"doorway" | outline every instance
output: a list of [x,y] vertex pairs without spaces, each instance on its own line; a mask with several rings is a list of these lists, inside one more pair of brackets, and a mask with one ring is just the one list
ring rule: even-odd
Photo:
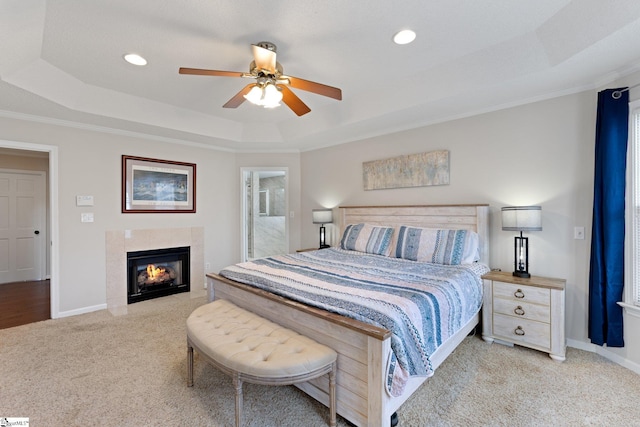
[[25,158],[41,157],[47,166],[47,170],[44,175],[46,199],[44,206],[45,218],[42,228],[37,236],[44,242],[44,253],[41,265],[44,270],[43,274],[48,278],[49,310],[51,319],[59,317],[59,293],[58,264],[59,260],[58,251],[58,213],[57,209],[58,193],[58,177],[57,173],[58,163],[58,148],[54,146],[4,140],[0,140],[0,156],[5,156],[4,162],[1,167],[5,169],[15,169],[6,165],[17,163],[15,160],[7,157],[14,156]]
[[286,212],[288,211],[288,168],[241,168],[242,191],[241,198],[242,204],[241,208],[242,216],[241,220],[242,228],[242,251],[241,258],[243,262],[262,257],[288,253],[288,224]]

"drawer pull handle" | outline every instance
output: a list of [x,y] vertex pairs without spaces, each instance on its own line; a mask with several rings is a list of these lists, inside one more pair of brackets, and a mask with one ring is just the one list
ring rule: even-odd
[[521,289],[517,289],[517,290],[514,294],[515,297],[521,299],[525,297],[525,295]]
[[520,306],[517,306],[514,310],[514,312],[516,315],[523,316],[525,313],[524,309]]
[[523,330],[521,326],[518,326],[514,331],[515,334],[520,336],[524,336],[525,335],[525,331]]

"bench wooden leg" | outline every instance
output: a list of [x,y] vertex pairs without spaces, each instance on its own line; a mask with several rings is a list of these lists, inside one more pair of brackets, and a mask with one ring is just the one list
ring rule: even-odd
[[188,387],[192,387],[193,385],[193,367],[194,351],[192,346],[188,345],[187,363],[188,375]]
[[336,371],[337,365],[335,362],[332,364],[332,368],[329,374],[329,395],[330,399],[329,403],[330,415],[330,427],[336,427]]
[[243,410],[243,400],[242,381],[237,373],[233,375],[233,383],[236,391],[235,402],[235,409],[236,427],[241,427],[243,422],[242,418]]

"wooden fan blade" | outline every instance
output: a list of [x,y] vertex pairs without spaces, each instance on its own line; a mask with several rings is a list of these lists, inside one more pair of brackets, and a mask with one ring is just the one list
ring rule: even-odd
[[187,68],[181,67],[179,70],[179,74],[202,75],[211,76],[234,77],[243,77],[244,73],[240,72],[224,71],[203,69]]
[[277,86],[281,89],[283,96],[282,101],[290,108],[299,116],[301,116],[311,111],[309,107],[292,92],[288,87],[283,85]]
[[282,76],[282,79],[286,79],[289,81],[289,85],[294,88],[303,90],[325,96],[333,98],[333,99],[342,100],[342,94],[341,89],[318,83],[294,77],[288,76]]
[[257,70],[268,70],[272,74],[276,73],[276,52],[264,48],[254,44],[252,44],[252,50]]
[[242,104],[245,100],[244,96],[256,85],[253,83],[246,86],[233,97],[223,105],[223,108],[236,108]]

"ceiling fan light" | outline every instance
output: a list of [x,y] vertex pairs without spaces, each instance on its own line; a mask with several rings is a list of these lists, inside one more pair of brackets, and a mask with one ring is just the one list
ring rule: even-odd
[[283,98],[283,94],[279,91],[275,85],[268,83],[264,88],[264,95],[262,101],[262,105],[266,108],[274,108],[280,106],[280,102]]
[[261,105],[263,96],[263,92],[262,88],[257,85],[255,85],[244,97],[250,102],[256,105]]

